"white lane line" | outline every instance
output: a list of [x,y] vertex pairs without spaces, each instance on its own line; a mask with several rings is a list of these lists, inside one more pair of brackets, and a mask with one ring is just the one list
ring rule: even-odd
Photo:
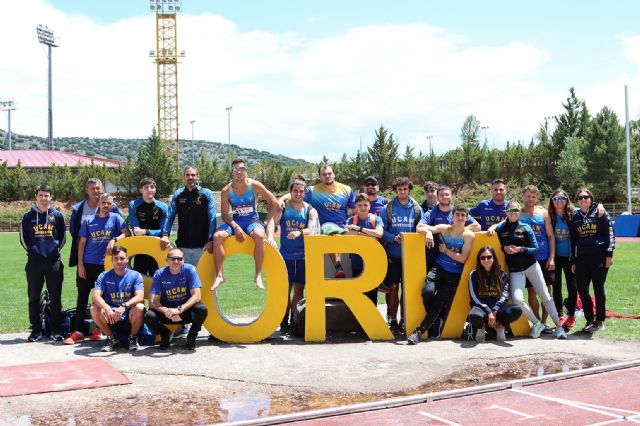
[[[510,391],[550,401],[580,409],[593,412],[623,420],[631,421],[635,423],[640,423],[640,420],[636,420],[634,417],[628,417],[605,410],[620,411],[630,412],[636,414],[636,412],[611,408],[610,407],[594,406],[585,403],[547,396],[525,391],[521,389],[511,388]],[[598,407],[600,408],[593,408]]]
[[463,426],[459,424],[439,417],[429,413],[422,411],[418,411],[418,414],[422,415],[441,422],[451,426]]
[[499,409],[521,417],[517,420],[524,420],[544,416],[544,414],[532,415],[527,414],[516,410],[501,406],[497,405],[491,405],[493,406],[483,408],[486,410],[487,409]]

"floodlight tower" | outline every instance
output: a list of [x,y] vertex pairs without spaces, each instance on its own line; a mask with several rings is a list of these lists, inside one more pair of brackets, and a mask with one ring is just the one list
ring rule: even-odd
[[45,26],[37,25],[36,29],[37,31],[38,41],[43,44],[48,46],[48,120],[48,143],[47,150],[53,150],[53,135],[52,112],[52,47],[59,47],[56,43],[54,34],[52,30]]
[[16,109],[16,105],[14,99],[7,99],[3,100],[0,100],[0,110],[8,112],[8,116],[7,139],[7,149],[12,151],[12,144],[11,121],[11,111]]
[[178,58],[185,55],[185,51],[177,52],[177,14],[182,8],[181,0],[150,0],[150,11],[156,14],[156,51],[151,50],[149,56],[154,57],[157,65],[157,91],[158,121],[157,130],[160,141],[174,161],[179,165],[178,106],[178,81],[177,76]]

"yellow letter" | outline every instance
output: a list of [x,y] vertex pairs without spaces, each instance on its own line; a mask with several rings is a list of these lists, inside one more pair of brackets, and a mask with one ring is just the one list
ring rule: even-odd
[[[385,277],[387,266],[387,258],[385,252],[380,243],[370,238],[361,236],[305,236],[306,288],[305,340],[318,342],[326,340],[326,323],[325,298],[338,298],[343,300],[371,339],[382,340],[392,340],[393,336],[377,309],[363,293],[377,287]],[[364,269],[360,277],[350,279],[324,279],[324,255],[329,253],[354,253],[361,256],[364,264]]]
[[[250,324],[233,324],[223,317],[219,310],[217,298],[209,289],[212,284],[216,273],[212,254],[205,251],[199,261],[197,270],[203,287],[202,292],[202,301],[208,308],[209,314],[204,323],[205,328],[212,334],[224,342],[247,343],[259,342],[270,336],[278,327],[286,311],[288,292],[288,282],[286,268],[279,251],[270,245],[265,243],[265,254],[263,269],[267,282],[266,290],[267,294],[265,306],[262,315]],[[254,242],[252,238],[245,238],[244,242],[240,243],[234,238],[227,238],[224,242],[225,258],[238,254],[246,254],[253,257],[254,247]]]

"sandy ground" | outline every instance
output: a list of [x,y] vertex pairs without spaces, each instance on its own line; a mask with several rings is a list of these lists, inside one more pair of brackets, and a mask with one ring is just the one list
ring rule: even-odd
[[[338,336],[323,344],[306,343],[299,339],[284,339],[277,333],[264,343],[243,345],[207,342],[204,332],[200,337],[198,350],[194,354],[178,347],[185,339],[178,339],[170,351],[161,351],[154,347],[131,353],[123,351],[113,354],[99,352],[101,343],[87,341],[74,347],[46,342],[26,343],[27,333],[0,335],[0,366],[103,357],[132,381],[130,385],[4,398],[0,399],[0,424],[68,424],[71,417],[76,425],[102,423],[106,400],[122,408],[122,417],[109,418],[109,424],[188,424],[226,420],[233,420],[234,407],[259,415],[278,413],[396,395],[418,389],[429,391],[429,383],[446,383],[457,374],[473,385],[477,369],[509,369],[516,363],[528,363],[523,374],[536,374],[537,368],[554,363],[591,366],[636,359],[640,356],[640,342],[622,343],[576,333],[564,342],[548,336],[539,339],[519,338],[500,344],[489,342],[480,344],[458,340],[437,340],[424,342],[416,346],[407,346],[402,339],[395,342],[370,342],[361,337]],[[153,417],[165,408],[175,416]],[[285,406],[276,407],[276,399],[286,398]],[[324,402],[312,402],[314,396],[322,395]]]

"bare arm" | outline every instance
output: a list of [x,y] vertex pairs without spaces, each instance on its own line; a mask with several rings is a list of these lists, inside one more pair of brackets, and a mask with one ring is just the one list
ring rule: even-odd
[[549,248],[549,257],[547,261],[547,270],[555,270],[555,237],[552,224],[549,216],[547,210],[542,210],[543,212],[545,231],[547,237]]
[[252,183],[254,192],[258,194],[269,203],[269,207],[266,220],[268,222],[273,216],[276,211],[280,210],[280,205],[279,207],[278,201],[272,193],[260,182],[254,180]]

